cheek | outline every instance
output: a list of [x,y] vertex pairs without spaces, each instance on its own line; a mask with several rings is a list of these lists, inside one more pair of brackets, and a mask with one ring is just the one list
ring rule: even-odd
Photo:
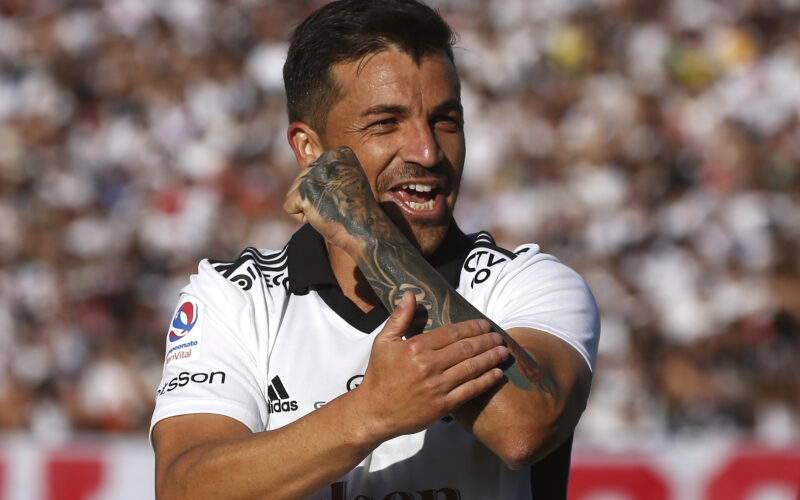
[[439,145],[447,159],[448,168],[451,176],[455,183],[454,190],[457,193],[462,174],[465,158],[465,144],[463,135],[453,134],[448,134],[439,140]]
[[375,195],[381,186],[380,180],[382,175],[385,171],[385,167],[393,156],[385,150],[371,147],[362,150],[356,153],[362,168]]
[[392,141],[379,138],[374,138],[368,144],[361,144],[357,151],[354,149],[359,162],[367,175],[371,182],[378,178],[397,155],[397,145]]
[[449,161],[456,169],[460,170],[463,165],[465,156],[465,141],[464,134],[442,133],[437,135],[437,143]]

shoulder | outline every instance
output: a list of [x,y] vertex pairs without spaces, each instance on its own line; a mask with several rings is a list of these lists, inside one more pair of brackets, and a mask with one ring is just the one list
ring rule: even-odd
[[251,321],[247,319],[254,313],[258,314],[281,309],[275,306],[285,300],[288,278],[286,248],[279,250],[266,250],[249,247],[243,250],[236,259],[229,261],[206,259],[200,262],[197,273],[190,276],[189,282],[180,293],[196,298],[213,314],[230,321]]
[[475,242],[462,267],[459,292],[491,318],[504,328],[518,327],[528,327],[551,333],[566,340],[578,349],[592,367],[595,361],[600,329],[599,314],[594,296],[583,278],[574,270],[552,255],[542,252],[540,246],[534,243],[523,244],[510,251],[499,247],[489,233],[483,232],[471,236]]
[[539,273],[549,270],[553,271],[570,272],[569,268],[552,256],[542,252],[538,244],[531,243],[518,246],[513,250],[509,250],[498,245],[490,233],[486,231],[482,231],[468,235],[472,242],[472,247],[466,257],[462,266],[460,283],[461,287],[465,285],[471,289],[485,283],[494,283],[499,279],[521,273]]
[[537,282],[547,279],[560,279],[573,281],[577,285],[586,286],[584,280],[578,273],[551,254],[543,252],[537,243],[528,243],[520,245],[511,250],[499,246],[489,232],[482,231],[469,235],[473,245],[463,264],[462,271],[462,277],[466,274],[473,277],[473,285],[488,281],[491,276],[496,279],[509,278],[519,275],[526,277],[537,276]]
[[243,250],[234,261],[204,260],[215,273],[239,287],[244,292],[251,291],[257,284],[268,289],[275,288],[282,288],[286,291],[288,284],[288,245],[279,250],[268,250],[249,247]]

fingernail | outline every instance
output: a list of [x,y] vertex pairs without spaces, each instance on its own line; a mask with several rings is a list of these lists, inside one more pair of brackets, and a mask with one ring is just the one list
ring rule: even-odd
[[479,324],[482,330],[487,331],[489,330],[490,326],[488,321],[484,319],[479,319]]
[[499,345],[503,343],[503,339],[501,335],[495,332],[491,332],[494,342]]

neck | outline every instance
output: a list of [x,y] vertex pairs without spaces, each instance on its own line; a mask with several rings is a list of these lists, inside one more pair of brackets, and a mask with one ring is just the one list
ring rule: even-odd
[[380,304],[380,300],[370,286],[363,274],[358,268],[354,260],[344,251],[326,241],[326,245],[330,266],[343,294],[364,312],[368,312]]

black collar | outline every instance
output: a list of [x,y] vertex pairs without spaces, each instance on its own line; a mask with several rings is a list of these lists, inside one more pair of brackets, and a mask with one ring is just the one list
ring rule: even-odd
[[[289,294],[305,295],[311,290],[316,290],[330,308],[354,327],[366,333],[371,332],[389,316],[389,312],[381,304],[366,313],[362,311],[342,293],[329,262],[324,240],[310,225],[306,224],[293,235],[288,245]],[[428,261],[455,289],[458,285],[461,268],[473,244],[472,240],[459,229],[454,221],[442,245]]]

